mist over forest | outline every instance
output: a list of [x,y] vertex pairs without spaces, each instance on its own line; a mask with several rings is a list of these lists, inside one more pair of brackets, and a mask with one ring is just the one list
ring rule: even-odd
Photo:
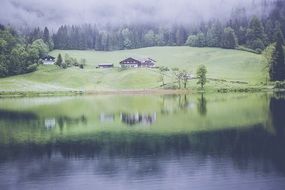
[[61,25],[69,25],[96,24],[100,26],[115,26],[135,24],[157,24],[161,25],[178,24],[189,25],[198,23],[202,21],[206,22],[212,19],[219,19],[225,21],[232,16],[233,11],[241,9],[246,9],[243,16],[250,16],[255,15],[259,16],[269,14],[273,7],[271,3],[277,0],[198,0],[200,1],[192,0],[146,0],[142,1],[138,0],[122,0],[118,1],[108,0],[86,0],[82,1],[76,0],[40,0],[36,1],[32,0],[2,0],[0,10],[0,22],[3,24],[10,24],[19,27],[34,27],[38,26],[42,27],[46,26],[53,29],[57,29]]

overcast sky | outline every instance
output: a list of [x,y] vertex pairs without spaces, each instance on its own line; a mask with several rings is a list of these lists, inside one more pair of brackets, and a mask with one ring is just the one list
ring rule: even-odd
[[207,20],[214,17],[221,18],[225,18],[229,16],[233,7],[240,7],[245,6],[249,8],[251,13],[258,14],[259,10],[257,5],[264,0],[0,0],[0,22],[4,24],[36,26],[43,26],[56,27],[62,24],[81,24],[88,23],[111,24],[126,24],[142,22],[183,23],[191,23],[202,20]]

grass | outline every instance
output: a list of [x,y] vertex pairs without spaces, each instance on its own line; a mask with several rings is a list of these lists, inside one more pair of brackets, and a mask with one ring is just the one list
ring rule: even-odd
[[[145,56],[153,58],[157,61],[157,66],[166,66],[170,68],[177,67],[188,71],[195,74],[197,68],[200,64],[204,64],[208,68],[208,73],[207,77],[216,80],[210,80],[206,88],[211,89],[232,88],[237,89],[250,88],[255,87],[259,88],[260,83],[265,81],[263,70],[264,67],[261,62],[261,55],[243,51],[214,48],[169,47],[153,47],[131,50],[127,50],[107,52],[68,50],[56,50],[51,52],[50,55],[57,56],[59,52],[64,56],[65,52],[78,59],[83,58],[87,59],[87,65],[85,69],[74,68],[60,69],[53,65],[45,66],[40,66],[36,72],[27,74],[0,79],[0,91],[5,92],[38,92],[61,91],[98,91],[109,90],[132,89],[155,89],[160,87],[161,83],[159,81],[160,75],[157,69],[137,69],[119,70],[119,61],[127,57],[136,56]],[[113,63],[116,67],[112,69],[95,69],[99,63]],[[190,89],[197,89],[196,81],[190,81],[188,85]],[[170,77],[166,77],[166,83],[173,83],[174,79]]]

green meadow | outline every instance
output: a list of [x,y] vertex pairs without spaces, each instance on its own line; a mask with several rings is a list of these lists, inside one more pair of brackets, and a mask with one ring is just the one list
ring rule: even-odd
[[[202,64],[206,66],[208,70],[207,76],[209,79],[205,89],[238,88],[260,87],[261,83],[265,82],[265,73],[261,55],[237,50],[230,50],[215,48],[168,47],[153,47],[147,48],[106,52],[70,50],[54,50],[49,54],[56,57],[60,52],[63,56],[67,53],[71,56],[78,59],[85,58],[87,62],[84,69],[73,67],[66,69],[61,69],[54,65],[41,65],[36,72],[15,76],[0,79],[0,91],[4,92],[25,91],[38,92],[61,91],[90,91],[148,89],[156,89],[161,88],[160,74],[158,69],[136,68],[124,70],[119,68],[119,62],[125,58],[130,57],[149,57],[157,61],[157,66],[165,66],[171,68],[176,67],[180,69],[184,69],[195,75],[197,67]],[[171,72],[167,72],[165,79],[167,86],[174,86],[175,79],[173,77]],[[101,63],[113,63],[116,68],[108,69],[97,69],[96,66]],[[198,87],[195,80],[188,81],[189,89],[194,89]]]

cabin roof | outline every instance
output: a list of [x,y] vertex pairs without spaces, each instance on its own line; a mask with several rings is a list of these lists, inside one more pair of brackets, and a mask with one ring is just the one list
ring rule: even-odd
[[[147,57],[136,56],[134,57],[129,57],[121,61],[120,64],[128,64],[128,63],[125,63],[125,61],[132,60],[142,63],[149,61],[152,62],[157,62],[155,60]],[[131,64],[130,62],[129,65],[130,64]]]
[[56,58],[54,57],[49,55],[45,55],[40,58],[44,60],[45,59],[50,59],[54,60]]
[[113,64],[111,63],[102,63],[98,64],[98,66],[113,66]]

